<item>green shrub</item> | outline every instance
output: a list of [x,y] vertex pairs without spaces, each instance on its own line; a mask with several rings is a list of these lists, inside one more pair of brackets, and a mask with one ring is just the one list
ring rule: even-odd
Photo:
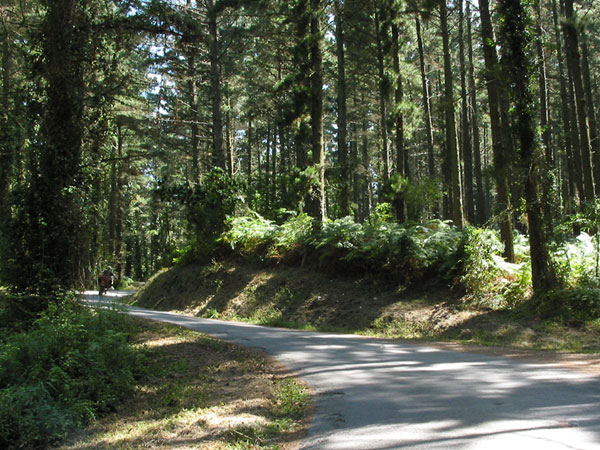
[[[136,376],[141,374],[141,355],[128,345],[129,326],[124,318],[115,312],[105,311],[96,312],[79,307],[70,300],[50,304],[47,312],[42,315],[29,330],[8,336],[0,346],[0,448],[11,448],[48,444],[63,436],[73,426],[87,423],[97,415],[111,410],[134,389]],[[22,413],[23,419],[18,426],[13,425]]]
[[554,253],[554,260],[563,285],[570,287],[593,285],[597,286],[599,282],[597,265],[599,252],[598,247],[598,236],[591,236],[585,232],[574,238],[565,241]]
[[362,225],[355,222],[349,215],[343,218],[335,220],[325,220],[318,235],[315,239],[314,244],[317,249],[322,249],[325,251],[332,249],[351,249],[355,247],[362,236],[363,230]]
[[305,213],[293,216],[277,228],[273,236],[273,244],[269,252],[269,256],[274,256],[287,253],[299,246],[306,246],[308,243],[313,230],[313,219]]
[[464,247],[463,268],[463,274],[460,278],[460,282],[467,291],[467,298],[471,304],[481,307],[496,309],[510,308],[523,301],[531,295],[531,271],[529,263],[525,261],[518,264],[507,263],[501,256],[503,246],[494,230],[469,227],[466,231],[466,239]]
[[235,249],[242,253],[248,254],[256,252],[259,248],[262,249],[266,248],[273,240],[278,227],[273,221],[264,218],[259,214],[250,210],[248,215],[239,217],[228,217],[226,223],[229,229],[222,234],[220,239],[230,245],[232,249]]
[[343,266],[344,272],[371,274],[402,283],[413,282],[425,278],[451,279],[455,274],[459,250],[463,236],[462,232],[446,222],[435,220],[419,225],[396,224],[393,220],[391,205],[382,202],[366,224],[357,223],[350,217],[324,221],[317,233],[313,229],[313,219],[305,214],[293,216],[280,226],[254,212],[242,217],[230,217],[227,222],[229,228],[220,238],[242,254],[259,254],[270,257],[276,257],[299,248],[311,249],[322,265],[334,271]]
[[52,397],[42,382],[34,385],[16,386],[0,389],[0,448],[9,449],[25,448],[46,446],[65,437],[66,433],[75,425],[75,419],[71,411]]
[[538,299],[537,310],[538,315],[542,318],[557,318],[568,324],[580,324],[587,321],[600,318],[600,289],[587,287],[576,287],[578,288],[562,289],[550,293]]

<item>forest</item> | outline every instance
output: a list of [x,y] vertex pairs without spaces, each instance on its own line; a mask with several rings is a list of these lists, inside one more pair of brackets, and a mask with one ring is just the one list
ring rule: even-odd
[[[597,282],[597,238],[600,153],[595,109],[598,102],[598,27],[594,2],[565,0],[452,2],[375,0],[367,2],[341,1],[98,1],[70,2],[13,1],[2,7],[2,138],[1,142],[2,280],[8,286],[25,292],[87,286],[105,264],[115,265],[119,278],[143,280],[183,252],[207,247],[228,228],[224,220],[259,215],[280,225],[290,218],[310,217],[314,234],[337,223],[358,226],[368,222],[378,209],[386,209],[390,223],[404,228],[437,220],[457,230],[482,228],[499,237],[503,261],[528,264],[533,292],[546,292],[578,283]],[[519,255],[514,246],[520,235],[528,240],[526,255]]]
[[[585,0],[1,0],[0,19],[0,292],[5,325],[0,335],[3,362],[16,356],[14,334],[31,330],[33,321],[46,328],[58,315],[79,330],[89,318],[62,305],[78,290],[94,287],[99,273],[110,264],[121,286],[147,279],[164,267],[213,259],[226,253],[271,263],[306,267],[359,277],[369,274],[399,286],[435,281],[459,291],[470,308],[512,309],[529,302],[536,317],[552,317],[575,325],[600,319],[600,126],[596,117],[600,103],[600,2]],[[16,401],[8,368],[0,369],[0,405]],[[22,397],[40,395],[31,386]]]

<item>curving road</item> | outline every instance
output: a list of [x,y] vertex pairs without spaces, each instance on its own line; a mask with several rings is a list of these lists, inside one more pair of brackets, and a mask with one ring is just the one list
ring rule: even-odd
[[[176,324],[226,340],[261,349],[273,356],[292,370],[312,387],[316,395],[313,422],[301,447],[305,450],[469,449],[500,449],[507,450],[600,449],[600,379],[549,365],[530,363],[520,360],[436,349],[423,345],[337,334],[297,331],[192,317],[131,307],[129,313],[136,316]],[[88,292],[84,297],[94,304],[99,298]],[[111,293],[110,300],[121,294]]]

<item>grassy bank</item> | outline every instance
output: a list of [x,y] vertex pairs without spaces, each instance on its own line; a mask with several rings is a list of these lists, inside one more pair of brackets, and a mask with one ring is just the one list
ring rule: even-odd
[[489,346],[503,346],[511,348],[591,353],[600,353],[600,321],[590,321],[569,327],[558,321],[538,319],[525,304],[511,311],[500,311],[477,307],[463,301],[459,295],[443,285],[422,283],[410,290],[397,289],[373,280],[335,277],[321,271],[271,264],[253,263],[241,258],[230,257],[204,265],[178,265],[155,275],[136,295],[133,300],[139,306],[180,312],[205,317],[248,321],[253,323],[287,327],[351,332],[385,337],[456,342]]
[[63,450],[168,448],[173,449],[191,448],[216,450],[247,449],[292,449],[305,423],[309,398],[306,388],[288,376],[285,372],[259,353],[174,326],[136,320],[135,325],[138,330],[133,345],[143,349],[146,357],[146,374],[139,383],[133,395],[113,413],[97,422],[90,428],[78,434],[59,447]]

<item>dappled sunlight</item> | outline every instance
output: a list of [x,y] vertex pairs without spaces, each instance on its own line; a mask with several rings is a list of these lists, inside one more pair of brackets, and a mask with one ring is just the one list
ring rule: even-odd
[[[416,449],[454,449],[505,450],[510,449],[551,450],[566,449],[564,442],[570,442],[569,448],[591,448],[580,446],[582,442],[590,442],[582,439],[569,424],[562,422],[552,422],[536,420],[509,420],[486,423],[472,426],[451,420],[442,420],[433,422],[422,422],[416,426],[404,427],[400,424],[376,425],[353,429],[351,435],[343,434],[335,434],[329,437],[327,444],[317,448],[324,450],[346,450],[350,448],[389,450],[401,448]],[[432,430],[435,437],[430,437]],[[312,449],[318,447],[306,447]]]
[[213,433],[233,428],[243,427],[264,427],[271,423],[266,417],[246,412],[243,410],[257,410],[263,408],[268,408],[273,406],[262,399],[251,399],[249,400],[237,400],[222,406],[210,408],[199,415],[198,420]]
[[[449,351],[442,346],[434,347],[403,341],[396,341],[330,333],[315,333],[255,326],[250,324],[187,318],[164,313],[135,310],[135,314],[171,321],[226,339],[256,347],[271,353],[313,387],[315,398],[314,422],[303,445],[303,450],[428,448],[437,449],[469,449],[522,448],[546,450],[557,448],[600,448],[600,385],[596,378],[532,360],[461,351]],[[255,411],[243,411],[254,415]]]

